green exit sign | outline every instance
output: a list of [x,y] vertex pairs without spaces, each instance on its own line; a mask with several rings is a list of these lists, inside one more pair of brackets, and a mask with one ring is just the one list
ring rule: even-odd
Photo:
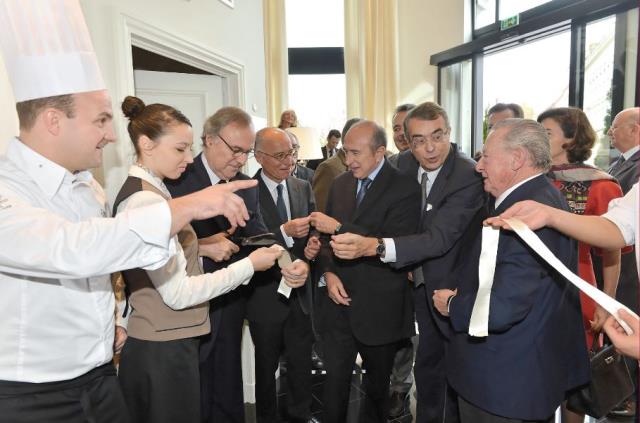
[[515,15],[507,18],[500,21],[500,27],[502,31],[515,27],[519,25],[519,14]]

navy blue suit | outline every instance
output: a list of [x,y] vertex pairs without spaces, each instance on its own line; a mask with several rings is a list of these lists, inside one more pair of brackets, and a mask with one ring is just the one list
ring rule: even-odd
[[[481,245],[481,237],[479,231],[460,276],[457,295],[450,303],[450,320],[456,334],[451,338],[447,359],[447,378],[460,397],[476,407],[495,415],[514,419],[531,420],[548,419],[564,399],[566,391],[588,382],[589,366],[585,344],[578,290],[550,267],[513,232],[503,230],[500,235],[493,286],[491,294],[488,338],[475,338],[467,334],[478,285],[478,262]],[[543,174],[515,189],[490,215],[498,215],[516,202],[529,199],[558,208],[567,210],[566,202],[559,192]],[[544,228],[535,232],[550,250],[572,270],[577,270],[577,247],[574,241],[550,228]]]

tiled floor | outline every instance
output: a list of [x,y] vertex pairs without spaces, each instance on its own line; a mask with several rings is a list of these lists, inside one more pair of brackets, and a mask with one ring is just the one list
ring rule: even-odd
[[[361,379],[361,374],[355,374],[352,378],[351,385],[350,401],[346,423],[357,423],[359,409],[362,401],[368,401],[360,385]],[[313,385],[312,390],[313,399],[312,406],[312,414],[322,421],[322,414],[323,410],[322,403],[324,375],[313,375],[312,380]],[[413,388],[410,397],[410,408],[409,413],[396,419],[390,420],[387,423],[413,423],[415,414],[415,398]],[[278,398],[279,406],[282,407],[286,404],[286,379],[278,378],[278,390],[279,394]],[[640,419],[633,418],[608,418],[597,420],[597,423],[639,423]],[[245,404],[246,416],[246,423],[255,423],[255,408],[254,404]],[[596,421],[592,419],[585,422],[592,423]]]
[[[359,373],[353,375],[351,383],[350,401],[348,410],[347,421],[344,423],[354,423],[358,422],[358,416],[360,407],[363,401],[367,401],[366,395],[361,388],[361,376]],[[312,414],[323,422],[323,408],[322,404],[324,375],[318,374],[312,375],[312,394],[313,398],[312,407]],[[278,378],[278,390],[279,394],[278,399],[279,405],[281,409],[281,415],[286,402],[286,380],[283,378]],[[246,416],[246,423],[255,423],[255,406],[252,404],[245,404]],[[397,419],[389,420],[389,423],[411,423],[414,417],[410,413]],[[413,396],[411,395],[411,408],[415,414],[415,406]]]

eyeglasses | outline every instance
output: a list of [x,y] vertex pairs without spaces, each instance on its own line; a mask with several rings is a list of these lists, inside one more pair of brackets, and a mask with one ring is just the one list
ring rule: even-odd
[[283,162],[290,157],[296,157],[298,152],[298,149],[294,148],[285,152],[281,152],[273,154],[270,154],[263,151],[258,150],[257,152],[258,152],[265,155],[275,159],[281,162]]
[[419,146],[423,146],[426,142],[428,140],[434,143],[439,143],[445,140],[449,134],[447,130],[439,129],[426,136],[420,135],[414,135],[411,139],[411,143],[414,148]]
[[[232,153],[233,158],[237,158],[243,155],[247,155],[245,156],[250,157],[254,154],[254,149],[244,150],[239,147],[235,146],[231,146],[220,134],[215,135],[220,138],[223,142],[229,149]],[[206,139],[205,135],[202,140]]]

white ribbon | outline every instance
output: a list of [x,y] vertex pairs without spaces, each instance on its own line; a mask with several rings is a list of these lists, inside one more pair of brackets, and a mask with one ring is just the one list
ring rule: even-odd
[[[292,264],[291,256],[288,251],[281,247],[284,250],[282,254],[278,259],[278,264],[281,270],[282,269]],[[277,292],[289,299],[292,291],[292,288],[286,284],[284,277],[282,277],[280,282],[278,288]]]
[[[529,246],[550,265],[580,290],[591,298],[605,310],[612,315],[623,328],[628,335],[632,335],[633,331],[623,320],[618,317],[618,310],[623,309],[638,320],[639,317],[633,311],[582,279],[569,270],[547,247],[534,232],[529,229],[527,225],[515,218],[503,219],[516,233]],[[497,250],[497,243],[495,247]]]
[[490,226],[485,226],[482,230],[482,243],[478,269],[479,281],[479,285],[471,316],[469,328],[469,335],[476,337],[484,337],[488,336],[488,325],[490,306],[490,297],[494,278],[499,238],[500,231]]

